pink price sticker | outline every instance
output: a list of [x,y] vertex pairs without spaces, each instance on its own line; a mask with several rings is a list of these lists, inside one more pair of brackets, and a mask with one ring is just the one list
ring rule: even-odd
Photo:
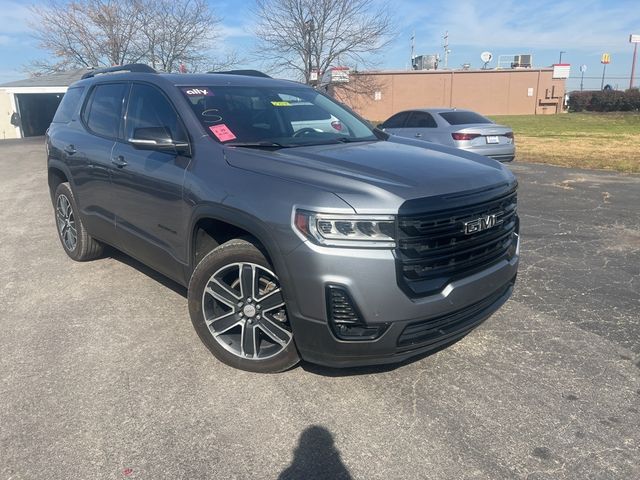
[[212,133],[222,142],[233,140],[237,138],[225,124],[221,124],[217,125],[208,127]]

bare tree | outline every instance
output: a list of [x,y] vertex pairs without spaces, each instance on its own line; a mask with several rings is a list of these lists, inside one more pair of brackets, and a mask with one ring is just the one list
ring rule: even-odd
[[259,40],[259,54],[264,58],[273,61],[277,68],[294,70],[309,84],[311,71],[323,72],[339,63],[370,65],[372,56],[386,46],[391,39],[393,28],[390,14],[385,7],[376,7],[374,0],[256,0],[257,26],[255,32]]
[[52,71],[64,70],[70,68],[108,66],[139,61],[145,52],[140,49],[136,42],[137,33],[141,25],[141,3],[137,1],[115,0],[81,0],[65,2],[51,0],[48,4],[30,7],[34,15],[31,26],[42,48],[52,53],[55,59],[53,62],[42,61],[34,63],[35,67]]
[[98,67],[140,62],[145,62],[160,70],[168,72],[177,71],[183,65],[191,72],[218,64],[227,65],[237,60],[233,54],[222,60],[217,59],[211,55],[209,45],[218,37],[216,30],[221,22],[210,9],[206,0],[49,0],[48,4],[31,7],[34,16],[31,26],[42,48],[50,52],[55,60],[32,62],[30,70],[37,72],[52,72],[84,67]]
[[180,1],[170,0],[146,0],[145,5],[145,14],[141,32],[147,47],[147,55],[149,64],[155,68],[168,72],[176,71],[182,63],[191,71],[195,71],[212,63],[209,53],[211,43],[217,38],[216,29],[221,21],[210,11],[208,3],[204,0],[184,0]]

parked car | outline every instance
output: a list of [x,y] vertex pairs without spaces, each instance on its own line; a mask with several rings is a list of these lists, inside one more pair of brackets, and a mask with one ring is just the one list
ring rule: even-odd
[[[278,372],[296,365],[300,359],[336,367],[397,362],[457,341],[497,310],[511,296],[519,262],[519,222],[517,214],[517,181],[509,170],[492,161],[464,151],[389,135],[374,129],[353,112],[306,85],[251,74],[160,74],[142,64],[91,71],[67,90],[47,134],[48,181],[61,245],[71,259],[83,262],[100,256],[104,245],[112,245],[188,288],[189,315],[202,341],[218,359],[234,367],[259,372]],[[340,122],[342,130],[326,131],[311,127],[297,129],[288,111],[293,100],[309,104]]]
[[386,132],[395,135],[422,140],[453,147],[490,157],[503,162],[511,162],[515,156],[515,145],[513,132],[510,127],[496,124],[491,120],[475,112],[455,109],[416,109],[397,113],[378,126]]
[[285,102],[290,104],[283,112],[285,120],[291,123],[294,133],[305,128],[311,128],[319,132],[341,132],[342,126],[338,118],[321,108],[309,102],[297,102]]

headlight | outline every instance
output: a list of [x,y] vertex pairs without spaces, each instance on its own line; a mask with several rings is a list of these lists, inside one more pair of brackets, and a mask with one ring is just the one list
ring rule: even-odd
[[315,243],[326,246],[348,247],[383,248],[392,248],[396,247],[395,238],[395,217],[391,215],[354,215],[326,214],[297,210],[294,219],[294,228]]

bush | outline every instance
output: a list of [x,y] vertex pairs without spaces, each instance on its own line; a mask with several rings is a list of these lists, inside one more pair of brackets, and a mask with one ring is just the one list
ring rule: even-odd
[[611,112],[634,111],[640,110],[640,90],[636,88],[623,91],[612,90],[604,91],[595,91],[571,92],[568,104],[570,111],[575,112],[589,111],[598,112]]
[[590,103],[594,92],[588,91],[575,91],[570,93],[568,104],[569,110],[573,112],[581,112],[586,110]]

